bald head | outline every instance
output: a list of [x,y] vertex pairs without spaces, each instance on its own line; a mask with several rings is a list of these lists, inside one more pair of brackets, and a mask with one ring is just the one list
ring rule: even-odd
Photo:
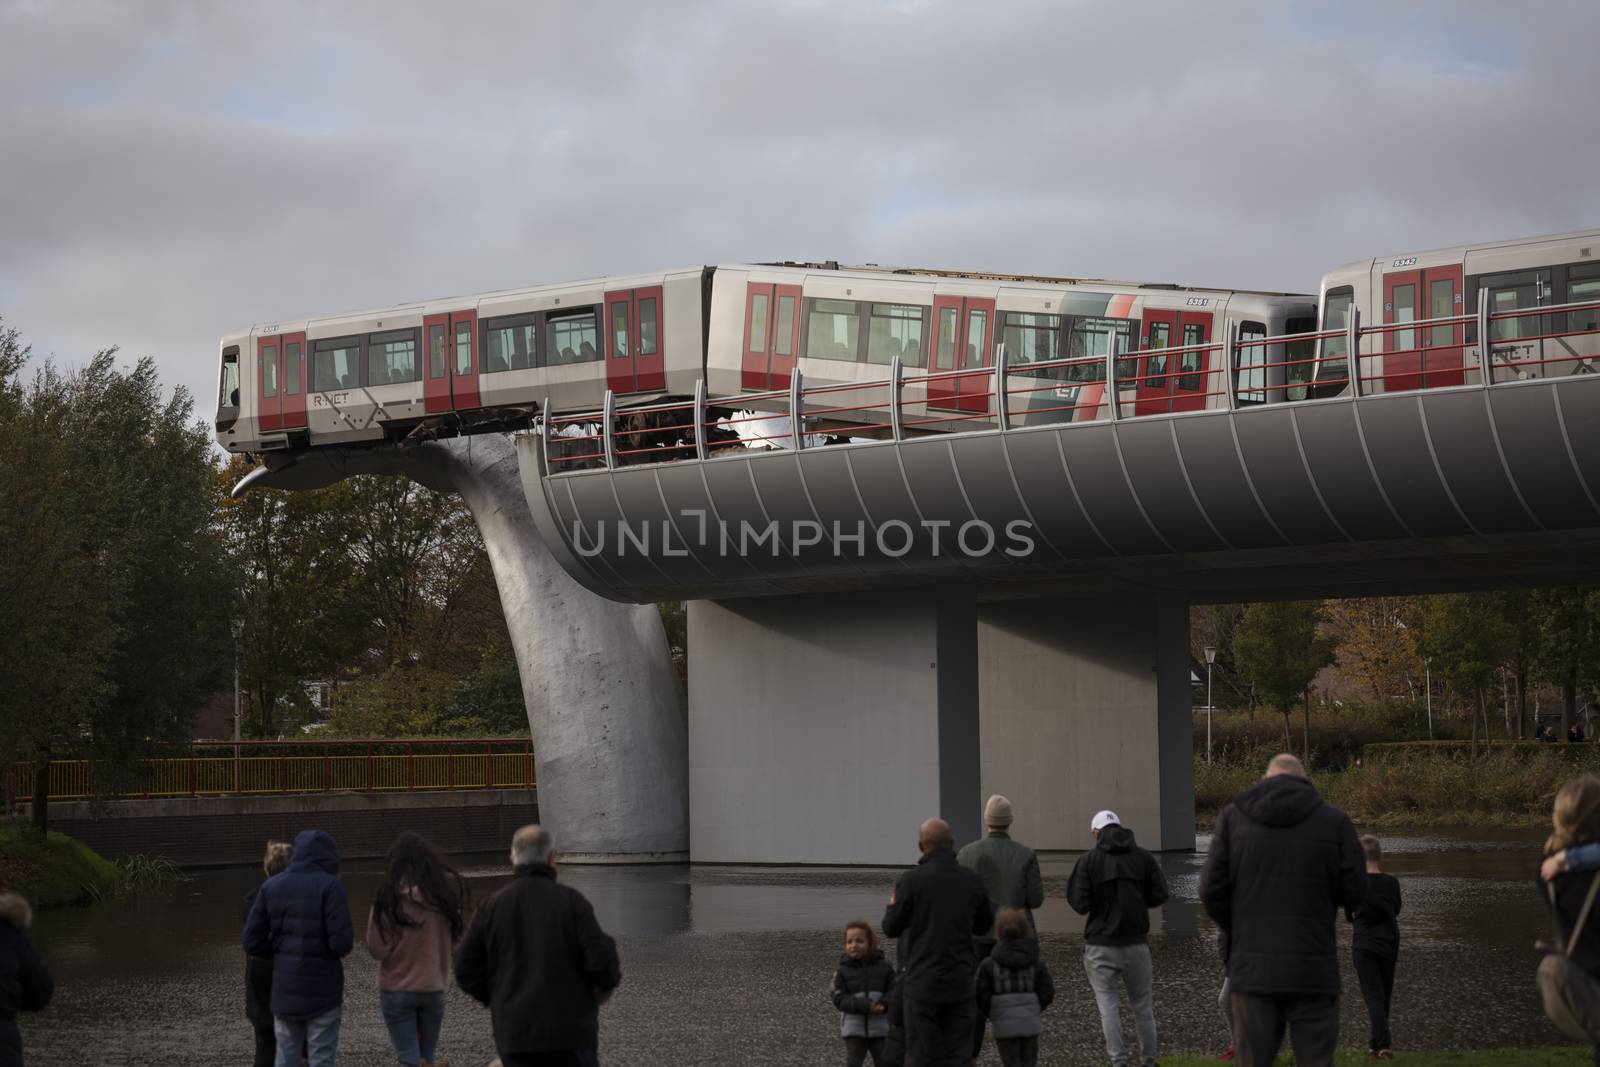
[[1292,754],[1284,753],[1272,758],[1263,777],[1268,778],[1286,775],[1301,778],[1307,778],[1306,770],[1301,760]]
[[953,832],[947,822],[938,818],[931,818],[922,823],[919,829],[918,842],[919,851],[925,853],[943,848],[954,848]]
[[533,864],[546,864],[553,863],[554,853],[553,836],[539,824],[530,824],[519,829],[514,833],[511,844],[511,860],[513,867],[521,867]]

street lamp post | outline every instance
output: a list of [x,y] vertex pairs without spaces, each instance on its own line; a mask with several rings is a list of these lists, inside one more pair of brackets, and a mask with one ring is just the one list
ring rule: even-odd
[[1427,713],[1428,736],[1431,741],[1434,737],[1433,724],[1431,712],[1431,659],[1425,659],[1425,698]]
[[1207,666],[1207,736],[1206,753],[1208,766],[1212,761],[1212,672],[1217,650],[1214,646],[1208,645],[1204,647],[1204,654]]

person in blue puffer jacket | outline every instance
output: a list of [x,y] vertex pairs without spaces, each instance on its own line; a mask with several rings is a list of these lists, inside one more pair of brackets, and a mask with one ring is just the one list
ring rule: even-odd
[[343,960],[355,943],[346,893],[337,876],[341,853],[332,837],[322,830],[305,830],[295,838],[290,867],[262,883],[245,924],[242,941],[247,954],[273,960],[271,1004],[278,1049],[278,1067],[303,1067],[300,1051],[304,1042],[311,1067],[335,1067],[344,989]]

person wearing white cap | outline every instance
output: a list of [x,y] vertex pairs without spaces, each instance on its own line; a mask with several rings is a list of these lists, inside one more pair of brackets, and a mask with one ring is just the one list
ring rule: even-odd
[[1170,896],[1166,879],[1154,857],[1136,843],[1133,833],[1112,810],[1100,810],[1090,822],[1095,847],[1079,858],[1068,880],[1067,901],[1076,912],[1086,915],[1084,965],[1099,1010],[1107,1054],[1114,1067],[1126,1067],[1129,1061],[1123,1038],[1118,1003],[1117,980],[1122,979],[1136,1020],[1141,1064],[1154,1067],[1157,1037],[1152,1002],[1152,965],[1148,944],[1149,910],[1163,904]]
[[[1044,903],[1044,889],[1037,857],[1032,849],[1011,838],[1009,830],[1014,820],[1013,806],[1007,797],[995,793],[985,803],[984,820],[987,833],[983,839],[966,844],[958,853],[957,860],[964,867],[976,873],[983,882],[996,913],[1006,908],[1017,908],[1026,911],[1030,934],[1034,931],[1032,911]],[[974,940],[975,955],[979,963],[988,958],[997,943],[992,929]],[[984,1032],[983,1019],[975,1028],[973,1054],[975,1059],[981,1049]]]

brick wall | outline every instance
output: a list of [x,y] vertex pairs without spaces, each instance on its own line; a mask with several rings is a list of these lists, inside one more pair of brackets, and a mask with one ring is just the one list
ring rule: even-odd
[[259,863],[267,840],[292,840],[301,829],[319,828],[332,834],[346,859],[383,857],[398,833],[408,830],[423,834],[445,853],[505,851],[515,828],[537,821],[536,789],[441,792],[437,793],[321,794],[297,796],[115,801],[104,813],[95,813],[87,803],[55,803],[50,808],[50,828],[80,839],[109,859],[136,853],[160,854],[182,866],[227,866]]

